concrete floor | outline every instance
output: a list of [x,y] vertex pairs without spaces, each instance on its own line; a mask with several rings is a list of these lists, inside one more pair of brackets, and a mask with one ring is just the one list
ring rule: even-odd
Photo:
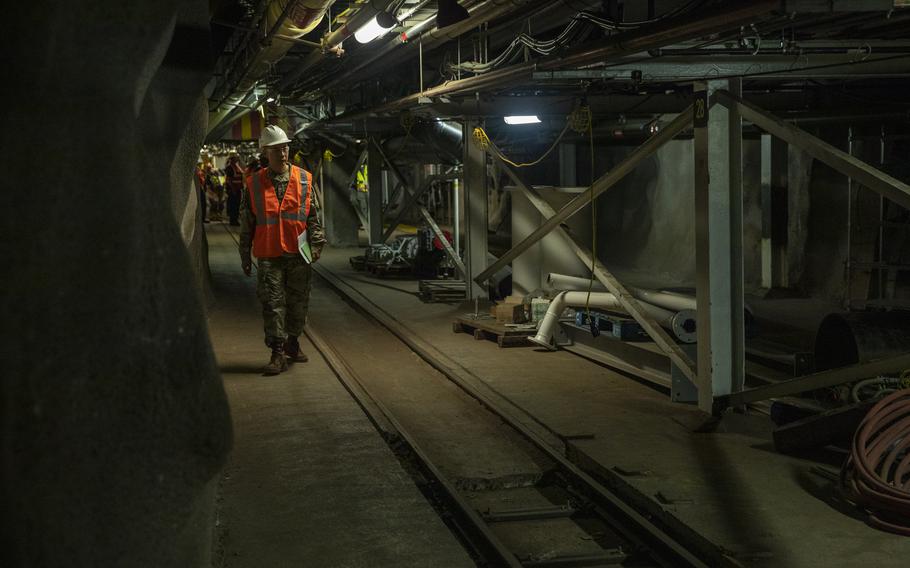
[[[493,343],[450,331],[458,309],[445,304],[423,304],[416,298],[417,282],[376,279],[350,269],[347,257],[362,253],[359,249],[329,249],[320,262],[425,340],[558,435],[583,438],[570,441],[569,453],[580,463],[613,479],[648,505],[728,551],[733,558],[747,566],[905,566],[910,553],[910,540],[875,531],[843,511],[828,480],[809,472],[815,462],[779,455],[772,450],[770,421],[763,415],[728,415],[715,434],[693,434],[689,428],[696,416],[692,407],[670,403],[664,393],[565,351],[549,353],[530,348],[500,349]],[[233,243],[221,227],[208,229],[216,305],[209,325],[231,403],[236,442],[222,485],[218,525],[218,556],[223,566],[468,566],[473,564],[358,407],[319,357],[276,378],[264,378],[257,372],[267,359],[253,281],[241,275]],[[314,291],[313,323],[325,327],[333,323],[327,290],[323,284]],[[356,327],[365,322],[346,322],[337,348],[357,348]],[[392,381],[387,392],[397,393],[402,412],[419,397]],[[383,353],[382,364],[389,365],[388,357],[414,355]],[[368,341],[360,344],[365,353],[372,349]]]
[[[263,343],[261,317],[255,297],[255,279],[242,276],[235,246],[221,226],[213,224],[208,230],[216,305],[210,316],[210,332],[231,405],[235,437],[234,448],[222,480],[219,500],[215,565],[234,568],[251,567],[311,566],[315,567],[422,566],[466,567],[475,565],[426,500],[358,406],[319,356],[277,377],[263,377],[258,370],[267,362],[269,352]],[[304,341],[303,350],[313,353],[312,347]]]
[[910,553],[910,540],[871,529],[860,520],[842,512],[829,481],[809,471],[817,463],[776,453],[771,442],[771,422],[762,414],[726,416],[716,434],[693,434],[690,429],[696,417],[692,407],[669,402],[668,395],[564,351],[551,353],[529,348],[499,349],[494,342],[476,341],[470,335],[451,333],[451,323],[459,309],[443,304],[423,304],[416,298],[417,283],[412,281],[378,280],[349,268],[348,257],[362,253],[357,249],[329,249],[321,262],[415,333],[560,435],[591,437],[572,441],[570,451],[591,468],[614,476],[654,507],[730,552],[730,556],[747,566],[906,566]]

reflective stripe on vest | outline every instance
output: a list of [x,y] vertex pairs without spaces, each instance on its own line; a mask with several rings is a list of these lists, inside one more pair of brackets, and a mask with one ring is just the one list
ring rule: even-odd
[[267,178],[267,168],[251,174],[249,186],[250,190],[251,204],[257,223],[253,241],[253,254],[260,258],[280,256],[284,254],[295,254],[297,250],[297,237],[305,231],[307,226],[306,221],[310,210],[312,195],[312,179],[310,173],[295,166],[291,166],[288,185],[282,200],[279,201],[271,180]]

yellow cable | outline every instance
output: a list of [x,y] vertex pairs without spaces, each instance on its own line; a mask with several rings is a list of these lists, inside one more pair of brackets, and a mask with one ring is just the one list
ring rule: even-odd
[[341,157],[345,154],[343,152],[339,154],[334,154],[328,147],[324,152],[323,157],[325,161],[330,162],[334,159],[333,158]]
[[473,132],[474,143],[484,150],[492,150],[504,162],[515,167],[526,167],[535,165],[539,163],[551,153],[556,147],[570,126],[568,120],[565,126],[559,135],[549,148],[537,159],[531,162],[523,163],[517,163],[511,160],[503,154],[499,148],[490,140],[484,129],[480,127],[476,127]]

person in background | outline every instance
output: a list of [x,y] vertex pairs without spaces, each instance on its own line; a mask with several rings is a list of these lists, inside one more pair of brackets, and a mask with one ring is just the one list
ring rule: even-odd
[[225,171],[226,177],[227,207],[227,211],[229,219],[229,224],[233,226],[239,226],[239,218],[241,195],[243,188],[243,181],[244,173],[240,163],[238,154],[232,154],[229,158]]
[[271,350],[271,358],[263,370],[265,375],[276,375],[288,369],[288,362],[306,362],[308,357],[301,351],[298,339],[306,321],[311,282],[312,267],[299,250],[299,237],[305,234],[310,250],[310,262],[318,261],[326,241],[317,213],[313,177],[311,173],[288,162],[290,140],[281,128],[270,124],[262,133],[260,143],[269,165],[249,174],[246,178],[240,209],[241,221],[239,248],[242,270],[249,277],[252,272],[252,254],[258,258],[257,295],[263,308],[265,343]]
[[198,162],[194,172],[194,184],[196,188],[199,205],[201,219],[203,223],[209,223],[206,215],[207,209],[207,201],[205,183],[205,174],[203,162]]

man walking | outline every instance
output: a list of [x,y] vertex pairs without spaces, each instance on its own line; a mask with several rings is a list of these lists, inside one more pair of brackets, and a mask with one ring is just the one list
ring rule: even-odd
[[312,269],[310,263],[318,260],[326,240],[316,212],[312,174],[288,162],[288,145],[291,141],[280,127],[272,125],[265,128],[260,138],[260,146],[268,160],[268,166],[248,175],[241,203],[241,231],[239,245],[242,268],[247,277],[252,273],[251,248],[258,261],[257,296],[262,304],[266,345],[271,348],[271,359],[264,369],[266,375],[276,375],[287,369],[288,361],[305,362],[308,357],[301,352],[298,339],[306,320]]

